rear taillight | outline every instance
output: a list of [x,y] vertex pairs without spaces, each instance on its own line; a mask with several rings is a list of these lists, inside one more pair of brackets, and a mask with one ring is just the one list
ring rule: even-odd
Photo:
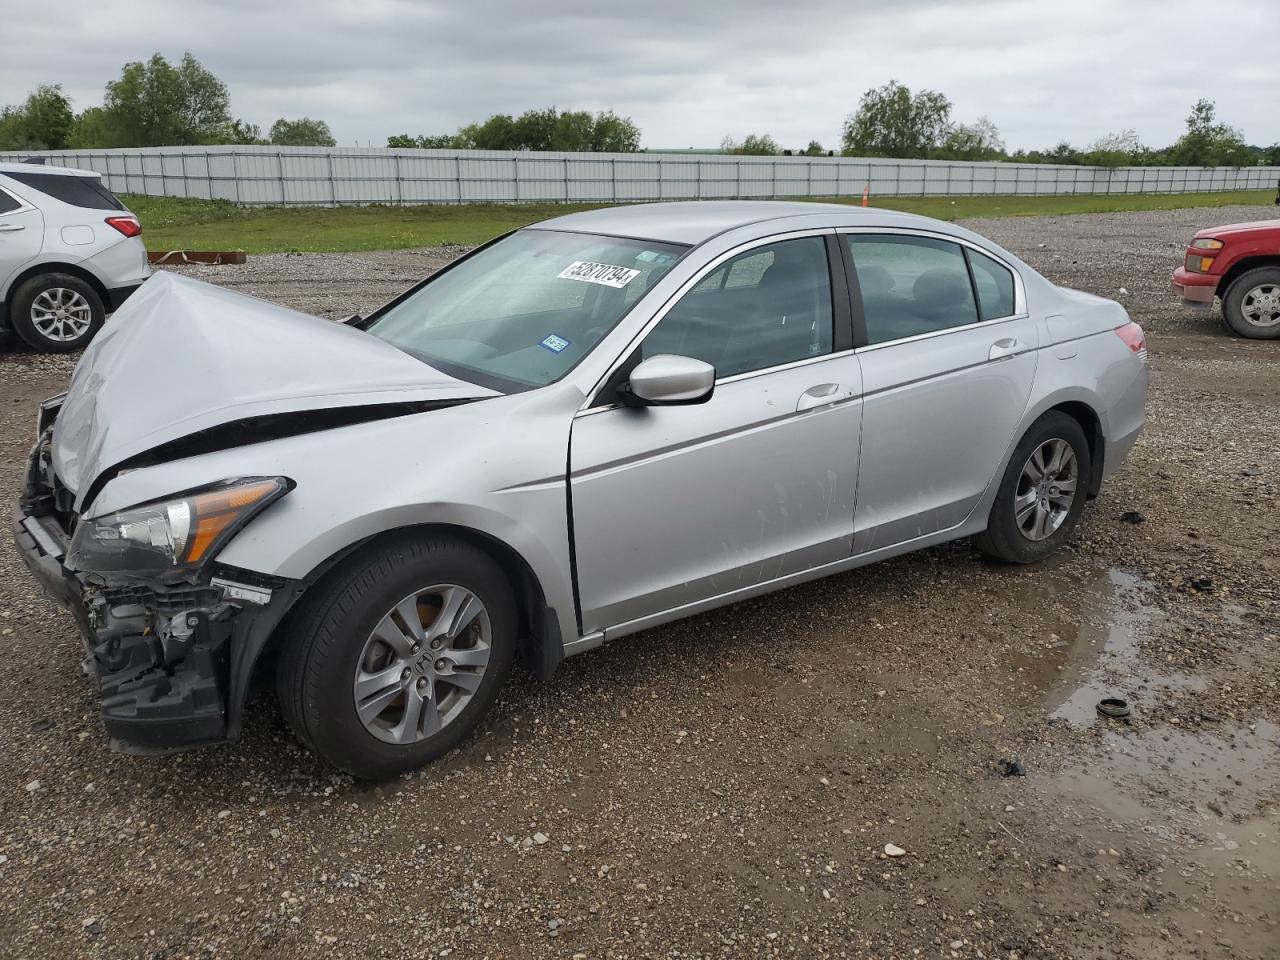
[[105,223],[109,225],[128,238],[139,236],[142,231],[142,227],[136,218],[130,217],[109,217],[105,219]]
[[1138,323],[1132,321],[1114,329],[1114,332],[1129,348],[1135,354],[1142,353],[1146,347],[1144,331]]

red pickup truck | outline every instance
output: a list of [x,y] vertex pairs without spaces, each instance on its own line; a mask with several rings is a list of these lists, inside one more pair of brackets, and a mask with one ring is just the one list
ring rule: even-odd
[[1280,219],[1222,226],[1198,231],[1186,252],[1184,264],[1173,272],[1173,286],[1185,302],[1206,308],[1212,307],[1215,296],[1221,298],[1223,318],[1237,335],[1258,339],[1280,339]]

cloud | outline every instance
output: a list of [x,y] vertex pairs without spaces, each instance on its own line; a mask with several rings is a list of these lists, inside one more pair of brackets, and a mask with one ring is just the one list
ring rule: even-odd
[[[1133,126],[1146,144],[1163,145],[1177,138],[1192,102],[1203,95],[1216,100],[1220,118],[1241,128],[1251,143],[1280,141],[1280,67],[1274,60],[1220,61],[1219,46],[1200,43],[1201,5],[1191,0],[964,2],[842,0],[699,2],[695,0],[648,0],[644,3],[478,0],[463,3],[408,0],[191,0],[177,5],[142,0],[100,0],[69,15],[66,5],[27,4],[6,14],[6,55],[0,63],[0,102],[16,102],[40,82],[61,82],[80,108],[100,101],[104,84],[127,62],[160,52],[175,60],[188,48],[231,87],[233,113],[266,127],[278,117],[309,115],[328,121],[340,143],[382,144],[389,133],[443,133],[496,112],[518,113],[533,106],[616,111],[636,119],[648,147],[714,146],[726,135],[767,132],[784,145],[803,146],[812,138],[836,147],[841,123],[865,90],[891,79],[944,92],[954,103],[957,120],[991,117],[1011,148],[1048,146],[1065,139],[1081,146],[1109,131]],[[1218,0],[1213,19],[1243,36],[1271,35],[1271,0]]]

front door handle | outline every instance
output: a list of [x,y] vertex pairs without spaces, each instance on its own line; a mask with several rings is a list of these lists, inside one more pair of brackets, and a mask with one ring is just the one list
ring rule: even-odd
[[797,403],[796,411],[801,412],[821,407],[836,402],[846,394],[839,383],[823,383],[810,388],[801,395]]
[[21,224],[14,224],[0,224],[0,233],[16,232],[25,229],[25,225]]
[[1022,351],[1024,346],[1015,338],[1003,338],[994,342],[989,351],[989,360],[992,361],[1008,358]]

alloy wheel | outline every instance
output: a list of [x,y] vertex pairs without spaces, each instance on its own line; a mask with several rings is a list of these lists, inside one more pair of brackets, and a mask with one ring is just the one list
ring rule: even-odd
[[1280,285],[1269,282],[1264,282],[1247,291],[1241,301],[1241,312],[1245,320],[1253,326],[1268,328],[1280,324]]
[[1016,524],[1023,535],[1033,541],[1040,541],[1048,538],[1060,528],[1070,513],[1076,497],[1079,483],[1079,467],[1075,452],[1066,440],[1054,438],[1044,442],[1033,451],[1023,466],[1013,504]]
[[33,299],[31,309],[31,322],[38,332],[50,341],[64,343],[80,339],[91,327],[93,319],[92,309],[86,298],[77,290],[61,287],[52,287],[42,291]]
[[352,687],[358,718],[370,734],[387,743],[406,745],[427,739],[452,722],[472,699],[481,683],[491,652],[492,630],[489,615],[480,599],[466,588],[448,583],[424,588],[404,598],[382,617],[364,644],[358,663]]

